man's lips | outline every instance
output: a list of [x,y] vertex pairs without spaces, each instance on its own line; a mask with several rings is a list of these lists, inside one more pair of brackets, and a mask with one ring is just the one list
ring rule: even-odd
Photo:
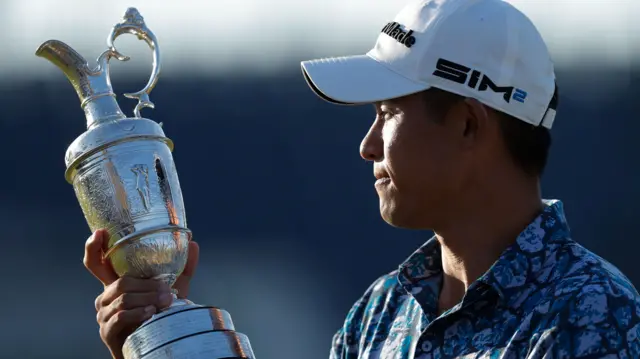
[[392,180],[388,177],[382,177],[384,178],[377,179],[375,183],[375,185],[376,187],[385,185],[390,183],[391,181]]
[[391,182],[390,176],[389,175],[387,171],[382,168],[378,167],[379,168],[374,168],[374,176],[376,179],[375,185],[376,187],[380,186],[385,185]]
[[387,171],[381,168],[374,168],[374,177],[378,180],[386,178],[389,178]]

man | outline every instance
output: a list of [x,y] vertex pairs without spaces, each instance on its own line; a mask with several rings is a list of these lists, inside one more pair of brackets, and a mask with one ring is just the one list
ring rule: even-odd
[[[352,308],[333,341],[330,358],[640,358],[640,299],[635,287],[616,268],[572,240],[560,200],[541,200],[540,179],[546,163],[557,102],[554,68],[543,39],[528,18],[507,3],[499,0],[414,0],[383,28],[374,48],[366,55],[302,62],[302,70],[311,88],[323,99],[338,104],[374,104],[377,116],[361,145],[361,157],[373,163],[383,220],[396,227],[433,230],[436,235],[408,258],[398,269],[377,279]],[[147,281],[127,282],[110,274],[110,283],[96,302],[102,337],[117,358],[121,338],[145,317],[145,305],[153,312],[159,304],[154,286]],[[86,265],[99,278],[105,278],[105,266],[97,260],[103,238],[99,232],[87,243]],[[130,295],[127,290],[145,291],[134,304],[123,305],[114,298]]]

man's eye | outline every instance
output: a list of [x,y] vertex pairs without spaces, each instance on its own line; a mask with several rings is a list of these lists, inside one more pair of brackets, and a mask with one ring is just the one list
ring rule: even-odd
[[386,121],[392,119],[394,115],[392,113],[388,112],[384,111],[386,112],[382,112],[382,118]]

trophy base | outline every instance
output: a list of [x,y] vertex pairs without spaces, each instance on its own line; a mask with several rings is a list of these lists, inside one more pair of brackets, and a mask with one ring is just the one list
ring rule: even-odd
[[126,359],[166,359],[173,358],[188,359],[255,359],[248,337],[243,334],[235,332],[234,325],[228,312],[222,309],[214,307],[197,305],[187,300],[177,299],[169,308],[155,315],[141,326],[127,338],[123,347],[123,354]]

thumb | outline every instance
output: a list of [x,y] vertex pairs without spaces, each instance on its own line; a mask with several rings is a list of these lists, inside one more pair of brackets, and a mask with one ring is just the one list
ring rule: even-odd
[[83,263],[90,273],[91,273],[106,286],[112,283],[118,279],[118,277],[108,260],[103,260],[104,249],[106,246],[108,239],[108,232],[102,229],[94,232],[86,242]]
[[179,278],[176,281],[173,288],[177,290],[178,294],[177,293],[178,298],[187,298],[189,291],[189,286],[191,278],[194,276],[195,272],[199,259],[199,248],[198,244],[194,241],[190,241],[188,249],[188,257],[187,262],[183,271]]

